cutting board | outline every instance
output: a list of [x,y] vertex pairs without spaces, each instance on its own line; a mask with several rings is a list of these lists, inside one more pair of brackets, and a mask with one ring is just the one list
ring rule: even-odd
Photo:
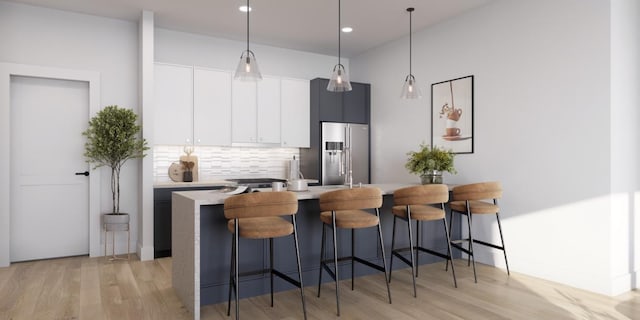
[[171,180],[175,182],[183,182],[183,174],[185,170],[184,166],[182,165],[181,161],[190,161],[194,163],[194,165],[192,169],[193,181],[198,181],[198,161],[197,156],[181,156],[179,161],[175,162],[171,164],[168,170],[168,174]]

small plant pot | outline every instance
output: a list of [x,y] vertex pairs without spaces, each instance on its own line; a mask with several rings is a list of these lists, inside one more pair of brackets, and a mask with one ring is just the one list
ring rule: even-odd
[[426,172],[422,175],[421,176],[421,182],[423,185],[426,184],[442,184],[443,180],[442,171],[434,170]]

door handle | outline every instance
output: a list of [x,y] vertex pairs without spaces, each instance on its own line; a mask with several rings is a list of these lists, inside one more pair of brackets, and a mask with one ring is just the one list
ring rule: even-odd
[[75,175],[81,175],[88,176],[90,175],[89,171],[85,171],[83,172],[76,172]]

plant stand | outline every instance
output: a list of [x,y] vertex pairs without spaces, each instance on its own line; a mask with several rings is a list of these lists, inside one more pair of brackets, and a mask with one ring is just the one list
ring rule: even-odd
[[[130,260],[130,220],[128,214],[104,214],[103,217],[103,221],[104,241],[105,245],[104,254],[106,258],[107,256],[108,231],[112,233],[112,252],[109,261],[120,260]],[[121,231],[127,231],[127,257],[126,259],[115,256],[115,233]]]

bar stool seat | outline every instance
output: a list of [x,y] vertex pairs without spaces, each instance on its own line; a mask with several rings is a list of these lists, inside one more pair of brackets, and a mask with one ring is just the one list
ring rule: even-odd
[[[445,218],[445,211],[441,209],[430,206],[424,205],[410,205],[411,218],[415,220],[427,221],[436,220],[440,220]],[[403,218],[407,218],[407,206],[394,206],[392,209],[392,213],[397,216]]]
[[[499,207],[495,204],[482,201],[472,200],[474,201],[469,201],[469,205],[472,213],[475,214],[495,214],[499,211]],[[450,202],[450,209],[460,212],[466,212],[467,209],[465,201],[454,201]]]
[[[288,221],[279,217],[262,217],[258,218],[246,218],[239,220],[238,226],[239,228],[239,236],[244,238],[257,239],[275,238],[290,235],[293,233],[293,225]],[[228,230],[234,233],[235,227],[235,220],[228,220]]]
[[[365,228],[372,227],[378,225],[379,221],[378,217],[364,211],[360,210],[346,210],[342,211],[335,211],[336,226],[339,228],[345,228],[349,229],[354,228]],[[322,222],[326,224],[331,225],[333,220],[331,211],[326,211],[321,213],[320,217]]]

